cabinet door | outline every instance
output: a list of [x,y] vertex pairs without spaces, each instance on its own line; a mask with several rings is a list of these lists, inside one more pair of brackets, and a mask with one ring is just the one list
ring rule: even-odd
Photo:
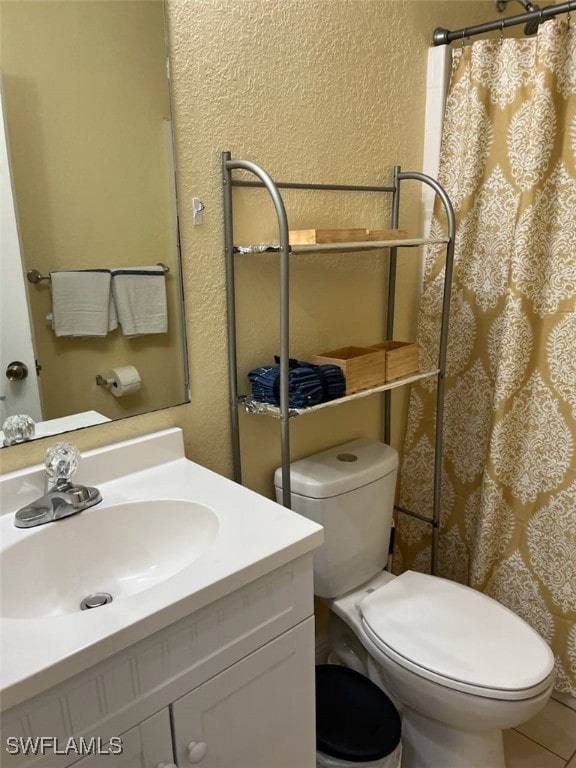
[[167,707],[120,735],[121,746],[119,741],[113,741],[103,746],[99,754],[95,752],[74,764],[73,768],[132,768],[159,768],[159,766],[174,768],[169,712]]
[[197,763],[203,768],[314,768],[315,762],[314,632],[314,619],[310,618],[240,661],[172,704],[172,722],[177,762],[180,768]]

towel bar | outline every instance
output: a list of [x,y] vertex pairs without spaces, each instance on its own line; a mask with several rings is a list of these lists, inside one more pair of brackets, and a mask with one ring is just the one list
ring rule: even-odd
[[[27,278],[30,283],[36,284],[42,281],[50,281],[50,275],[44,275],[37,270],[34,269],[27,272]],[[171,268],[160,262],[156,265],[163,269],[166,274],[168,274]]]

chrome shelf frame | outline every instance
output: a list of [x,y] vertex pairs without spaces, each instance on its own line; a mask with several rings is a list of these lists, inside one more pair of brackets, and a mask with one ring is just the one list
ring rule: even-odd
[[[222,152],[222,165],[229,380],[229,402],[234,480],[242,484],[239,413],[241,406],[249,412],[272,416],[280,421],[282,489],[282,503],[290,509],[291,503],[290,463],[290,420],[295,417],[379,393],[384,394],[383,440],[389,444],[391,431],[391,394],[394,389],[431,376],[437,376],[435,447],[432,511],[430,517],[397,506],[396,510],[430,524],[432,528],[431,574],[437,573],[441,501],[440,497],[443,437],[443,423],[448,329],[454,256],[455,222],[453,207],[446,192],[436,180],[421,172],[405,172],[395,165],[392,186],[311,184],[274,181],[267,171],[252,161],[232,158],[231,152]],[[307,409],[293,409],[289,407],[290,255],[298,253],[338,253],[385,249],[389,252],[388,285],[385,338],[393,339],[398,248],[413,248],[437,242],[445,246],[444,285],[437,368]],[[365,192],[392,195],[392,228],[397,230],[399,221],[401,184],[413,180],[433,189],[442,204],[447,220],[447,237],[438,239],[414,238],[395,240],[290,246],[288,219],[280,188],[290,189]],[[279,311],[280,407],[257,403],[240,392],[238,386],[235,260],[244,253],[274,253],[279,260]],[[233,201],[232,190],[236,187],[263,187],[270,196],[276,215],[278,231],[277,243],[270,245],[236,246],[234,242]],[[245,171],[256,177],[257,181],[233,178],[234,171]]]

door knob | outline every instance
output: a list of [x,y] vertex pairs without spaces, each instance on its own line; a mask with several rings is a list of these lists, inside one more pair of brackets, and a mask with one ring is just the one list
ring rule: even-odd
[[18,361],[13,361],[8,364],[5,374],[9,381],[20,381],[24,379],[28,376],[28,368],[25,363]]

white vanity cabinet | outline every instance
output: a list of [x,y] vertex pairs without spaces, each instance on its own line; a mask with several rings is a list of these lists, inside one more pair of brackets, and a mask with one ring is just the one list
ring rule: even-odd
[[109,765],[113,768],[174,768],[174,762],[169,707],[164,709],[120,735],[121,745],[121,753],[117,753],[119,742],[114,742],[103,745],[100,754],[96,753],[79,761],[74,763],[74,768],[99,768],[102,764]]
[[[311,552],[265,574],[124,650],[2,714],[2,768],[65,768],[74,764],[75,768],[149,768],[200,765],[204,768],[314,768],[315,762],[314,636]],[[8,754],[5,747],[7,737],[24,739],[50,735],[56,738],[61,749],[72,737],[76,743],[93,738],[102,746],[101,752],[83,756],[73,751],[65,756],[49,749],[38,755]],[[122,739],[122,754],[113,754],[118,738]]]
[[315,718],[313,697],[302,693],[309,691],[314,672],[312,657],[314,638],[313,618],[273,641],[177,701],[171,707],[176,760],[179,766],[198,764],[205,768],[303,768],[315,765],[315,740],[311,731]]

